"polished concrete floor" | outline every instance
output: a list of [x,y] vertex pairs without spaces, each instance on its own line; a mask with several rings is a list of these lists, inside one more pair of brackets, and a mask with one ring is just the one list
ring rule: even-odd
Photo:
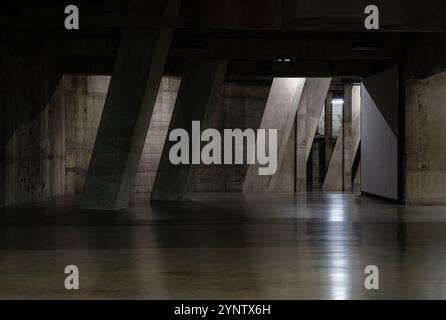
[[[304,195],[282,194],[257,195],[246,197],[240,194],[200,194],[193,201],[185,203],[152,203],[140,198],[133,201],[130,209],[118,212],[104,212],[82,211],[76,209],[77,198],[66,198],[38,204],[0,210],[0,298],[75,299],[83,298],[154,299],[410,299],[446,299],[446,207],[411,207],[351,194],[327,194],[313,193]],[[64,288],[64,267],[71,264],[78,265],[80,272],[80,291],[69,291]],[[364,288],[364,268],[368,265],[377,265],[380,272],[380,290],[370,292]]]

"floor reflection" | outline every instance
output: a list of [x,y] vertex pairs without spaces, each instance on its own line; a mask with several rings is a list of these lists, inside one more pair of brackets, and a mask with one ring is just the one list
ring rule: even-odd
[[[130,209],[120,212],[78,211],[76,198],[64,199],[28,206],[2,209],[0,215],[0,298],[64,298],[235,299],[381,299],[446,298],[446,212],[445,207],[408,207],[351,194],[327,194],[316,193],[303,195],[285,194],[252,195],[230,194],[197,194],[193,201],[182,203],[151,203],[144,199],[135,199]],[[69,264],[79,265],[81,291],[74,293],[63,289],[64,267]],[[380,269],[380,291],[369,291],[364,289],[364,267],[374,264]]]

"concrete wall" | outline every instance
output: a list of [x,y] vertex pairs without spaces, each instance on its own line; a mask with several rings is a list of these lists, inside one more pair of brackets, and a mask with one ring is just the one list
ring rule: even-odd
[[[17,119],[10,122],[17,125],[11,129],[13,133],[6,143],[7,155],[5,159],[6,172],[5,183],[1,185],[6,190],[3,194],[7,205],[35,202],[63,195],[78,194],[82,192],[111,76],[64,75],[45,106],[32,114],[31,120],[21,122]],[[226,83],[223,88],[213,126],[218,129],[231,128],[259,128],[271,83],[267,82]],[[173,109],[180,82],[179,78],[163,77],[135,182],[135,192],[150,193],[166,136],[171,114]],[[195,191],[241,191],[248,165],[208,166],[202,165],[199,170],[195,184]],[[32,72],[30,78],[24,87],[30,87],[32,82],[37,87],[38,81]]]
[[446,105],[445,99],[446,95],[446,72],[444,72],[423,80],[412,80],[407,83],[406,90],[406,142],[405,155],[406,159],[405,200],[409,203],[432,204],[446,204],[446,115],[445,111]]
[[398,85],[398,72],[396,67],[364,80],[361,90],[361,191],[391,199],[398,199]]
[[110,81],[110,76],[80,76],[64,75],[63,80],[63,93],[65,116],[65,139],[66,143],[65,158],[66,181],[65,188],[65,194],[78,194],[82,192],[100,120],[106,95]]
[[38,51],[38,40],[33,40],[23,43],[18,40],[13,42],[0,38],[0,105],[1,109],[0,126],[1,137],[0,142],[0,206],[41,201],[64,193],[64,179],[63,170],[64,145],[63,132],[63,110],[57,107],[61,104],[60,90],[54,90],[59,85],[60,76],[52,60]]
[[[17,93],[8,97],[10,104],[16,107],[10,118],[2,117],[2,141],[6,140],[4,144],[5,155],[1,163],[5,165],[2,199],[2,205],[13,205],[41,201],[64,195],[77,194],[82,192],[110,80],[110,76],[63,75],[49,99],[45,103],[42,84],[38,76],[42,71],[34,66],[33,72],[28,71],[22,87],[17,89]],[[149,131],[135,182],[135,192],[150,192],[179,85],[180,79],[166,77],[162,80]],[[32,96],[37,94],[43,97],[37,102],[44,106],[35,111],[25,107],[33,102]],[[8,137],[6,128],[10,129],[11,133]],[[23,110],[30,114],[23,115]]]
[[135,182],[135,193],[150,193],[153,185],[164,144],[167,134],[171,117],[173,111],[181,80],[179,78],[163,77],[161,83],[149,128],[140,163],[138,167]]
[[[212,127],[223,133],[223,129],[230,129],[239,128],[242,130],[249,128],[259,128],[266,103],[270,90],[271,82],[268,81],[264,82],[228,82],[224,83]],[[248,169],[249,165],[209,165],[211,166],[200,165],[195,180],[194,192],[241,192]]]

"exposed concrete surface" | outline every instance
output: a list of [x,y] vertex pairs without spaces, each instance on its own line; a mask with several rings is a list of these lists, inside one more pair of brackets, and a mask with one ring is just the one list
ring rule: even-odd
[[[272,79],[270,81],[266,80],[260,81],[228,81],[224,83],[215,114],[212,120],[212,127],[216,129],[222,134],[224,129],[241,129],[242,131],[249,128],[255,129],[260,127],[261,122],[271,85]],[[200,164],[194,178],[194,192],[241,192],[250,165],[246,164],[220,165],[208,165]],[[246,160],[247,154],[246,148],[243,155]]]
[[[222,133],[224,129],[231,129],[238,128],[242,130],[250,128],[259,128],[261,123],[262,117],[271,87],[271,82],[246,82],[242,83],[230,82],[224,84],[222,92],[214,119],[214,126]],[[219,192],[241,192],[250,165],[246,164],[238,165],[215,165],[207,166],[201,165],[197,174],[195,181],[195,191],[200,192],[206,191]],[[246,148],[244,151],[244,160],[247,156]]]
[[409,203],[446,204],[446,146],[445,142],[446,132],[445,122],[446,118],[445,110],[446,84],[446,71],[423,80],[412,80],[407,82],[406,91],[406,148],[405,153],[406,159],[405,200]]
[[328,170],[333,151],[333,107],[332,102],[333,96],[332,92],[328,92],[325,102],[324,115],[324,126],[325,148],[325,173]]
[[157,98],[151,119],[149,128],[143,151],[136,175],[135,182],[135,193],[150,193],[154,182],[158,166],[167,134],[171,117],[174,107],[181,80],[180,78],[167,77],[163,77],[161,83],[158,93]]
[[61,96],[55,92],[56,87],[60,86],[61,75],[54,60],[49,57],[49,53],[42,50],[41,41],[38,37],[8,37],[6,33],[1,32],[0,37],[0,182],[0,206],[8,206],[14,204],[36,202],[63,194],[63,174],[62,157],[64,141],[62,136],[63,124],[63,110],[56,108],[59,103]]
[[66,143],[65,158],[65,194],[79,194],[83,192],[87,172],[99,125],[110,80],[110,76],[93,76],[71,75],[64,75],[63,80],[63,96],[65,115],[65,139]]
[[[324,183],[323,189],[326,191],[353,191],[353,181],[358,186],[360,179],[360,175],[357,171],[355,177],[352,177],[353,161],[358,150],[360,141],[361,94],[361,85],[347,85],[344,91],[344,98],[343,115],[342,126],[351,133],[346,135],[343,130],[339,133],[335,147],[336,150],[330,160],[330,163]],[[348,139],[351,142],[343,142]]]
[[308,78],[297,110],[296,139],[296,185],[295,190],[298,192],[307,192],[307,187],[306,183],[307,181],[306,170],[307,162],[313,143],[314,138],[326,99],[331,80],[331,78]]
[[[173,130],[178,128],[185,129],[189,134],[189,161],[191,162],[192,154],[196,147],[199,151],[200,146],[193,143],[192,122],[197,121],[202,122],[215,114],[216,107],[225,75],[227,66],[227,60],[209,59],[193,59],[188,61],[181,82],[169,127],[168,134]],[[170,148],[178,142],[166,140],[163,149],[156,176],[151,195],[151,200],[164,200],[179,201],[187,199],[190,193],[193,189],[193,172],[191,163],[174,165],[169,159]]]
[[[64,106],[57,106],[65,109],[65,136],[66,144],[65,157],[66,177],[65,194],[78,194],[83,191],[87,172],[109,85],[111,76],[99,76],[63,75],[64,86],[63,98]],[[149,193],[152,187],[168,128],[179,85],[180,79],[169,77],[163,77],[159,89],[147,136],[135,179],[135,193]]]
[[343,138],[342,129],[338,136],[333,153],[331,158],[329,167],[327,171],[323,186],[323,191],[331,191],[342,192],[343,190],[342,180],[343,158],[342,154],[343,152]]
[[358,150],[360,143],[361,139],[360,135],[361,133],[360,128],[361,116],[360,118],[361,112],[361,85],[353,85],[352,90],[352,145],[353,149],[352,150],[352,159],[354,159]]
[[[7,206],[15,204],[37,202],[64,194],[65,177],[64,156],[65,147],[64,132],[64,122],[63,97],[61,93],[61,80],[48,102],[43,101],[39,94],[33,97],[31,91],[38,92],[47,89],[43,85],[41,75],[35,74],[43,71],[32,68],[18,83],[23,80],[23,87],[15,88],[20,92],[12,91],[12,110],[2,116],[4,122],[10,122],[11,133],[6,135],[4,150],[5,177],[2,181],[3,187],[3,205]],[[21,76],[19,70],[15,76]],[[6,126],[1,128],[6,131]]]
[[274,185],[283,162],[288,147],[289,137],[293,128],[296,113],[303,91],[306,78],[274,78],[265,108],[260,128],[265,129],[277,129],[277,169],[276,174],[272,176],[258,176],[258,165],[250,165],[243,187],[243,192],[247,193],[252,192],[266,192],[274,190]]
[[180,5],[180,0],[158,1],[147,2],[140,0],[133,0],[130,4],[126,27],[123,32],[115,63],[110,87],[108,91],[103,113],[94,148],[81,205],[83,208],[102,209],[121,209],[127,207],[134,190],[134,181],[146,138],[162,75]]
[[350,84],[344,84],[344,95],[343,118],[343,140],[343,155],[342,164],[343,162],[342,177],[343,180],[342,185],[343,191],[352,191],[352,175],[353,153],[352,121],[352,94],[353,86]]

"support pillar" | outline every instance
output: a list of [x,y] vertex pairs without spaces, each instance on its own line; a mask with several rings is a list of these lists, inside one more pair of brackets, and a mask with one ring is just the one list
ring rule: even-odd
[[286,154],[289,138],[292,131],[298,106],[302,95],[306,78],[274,78],[265,108],[260,128],[265,129],[277,129],[277,144],[278,148],[277,161],[277,172],[272,176],[258,176],[258,165],[250,165],[248,171],[243,187],[243,192],[247,193],[258,192],[266,192],[274,190],[277,178]]
[[343,191],[352,191],[352,164],[353,160],[352,158],[353,154],[352,123],[352,84],[344,84],[344,94],[343,117],[343,128],[342,132],[343,138]]
[[[150,200],[178,201],[187,200],[193,190],[193,179],[197,164],[185,164],[173,165],[169,159],[169,152],[171,147],[178,142],[169,140],[169,135],[171,131],[177,128],[181,128],[187,130],[191,139],[193,139],[192,126],[192,121],[200,121],[202,130],[209,126],[213,115],[214,115],[227,67],[227,60],[220,60],[192,59],[187,63],[180,87],[169,127],[168,133],[158,168]],[[190,158],[192,156],[193,149],[201,147],[198,145],[192,145],[190,152]]]
[[333,94],[332,92],[328,92],[327,97],[325,103],[325,120],[324,124],[325,126],[324,130],[325,140],[325,172],[327,172],[329,166],[333,151],[333,142],[332,144],[333,138],[333,108],[332,104]]
[[296,130],[296,174],[295,189],[298,193],[307,191],[307,180],[306,176],[307,170],[306,163],[307,165],[307,153],[306,155],[307,143],[306,129],[307,123],[307,113],[308,85],[306,84],[298,109],[297,113]]
[[180,6],[180,0],[157,0],[151,1],[131,0],[127,20],[118,50],[110,85],[107,95],[101,120],[89,168],[81,204],[81,208],[98,209],[121,209],[127,207],[132,193],[135,176],[142,152],[158,91]]
[[331,78],[309,78],[306,83],[304,91],[297,111],[296,138],[296,184],[295,188],[296,192],[305,192],[307,189],[306,180],[307,182],[307,176],[306,171],[308,158],[310,154],[318,124],[321,116],[323,107],[326,100],[329,87],[331,82]]

